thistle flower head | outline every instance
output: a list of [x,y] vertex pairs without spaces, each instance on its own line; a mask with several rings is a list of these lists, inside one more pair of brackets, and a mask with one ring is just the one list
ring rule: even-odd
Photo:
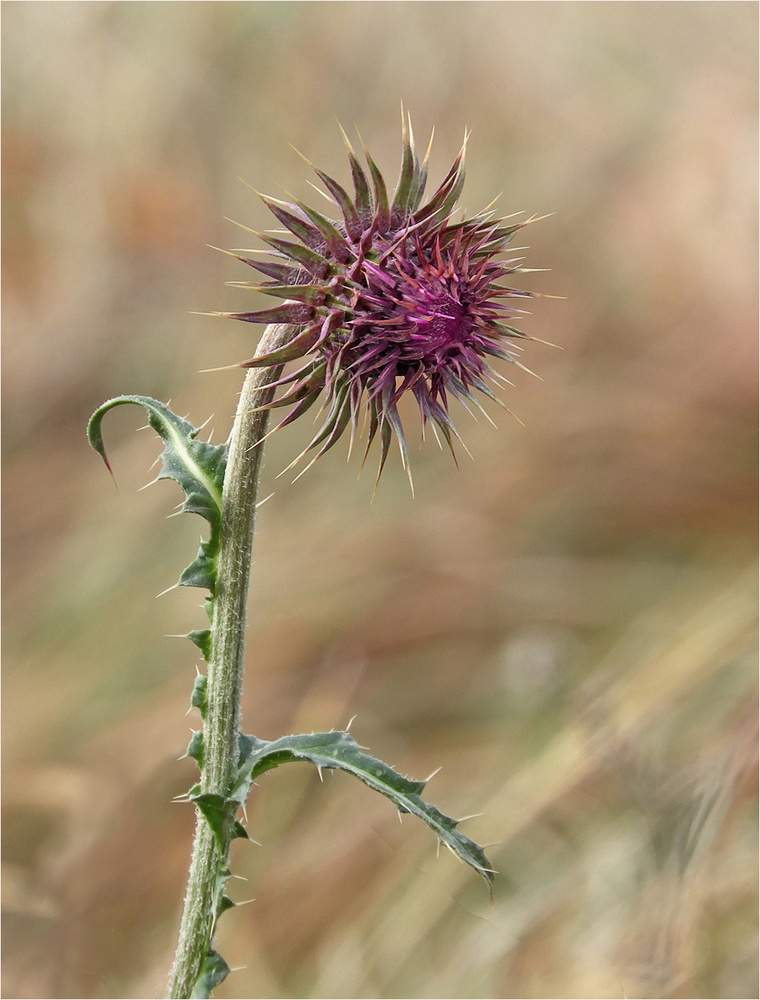
[[367,419],[365,458],[376,435],[380,441],[379,479],[394,435],[398,441],[404,467],[409,470],[408,449],[397,407],[401,397],[410,392],[418,404],[422,424],[439,430],[455,458],[453,437],[460,439],[448,414],[451,397],[480,408],[475,391],[499,402],[490,385],[505,381],[490,365],[489,357],[518,364],[519,340],[531,339],[511,324],[519,312],[513,301],[533,296],[503,282],[521,269],[520,258],[504,259],[504,252],[516,232],[534,219],[507,224],[487,209],[469,218],[454,219],[455,208],[465,180],[465,144],[435,193],[423,203],[430,149],[420,162],[410,125],[402,120],[403,151],[399,178],[392,196],[369,152],[364,169],[344,133],[353,184],[353,195],[327,174],[313,167],[340,216],[333,220],[300,201],[287,202],[260,196],[288,234],[255,233],[268,247],[260,258],[247,255],[256,251],[240,251],[233,254],[269,279],[243,284],[285,301],[269,310],[220,314],[247,322],[293,324],[298,330],[282,349],[243,362],[243,366],[268,366],[301,359],[297,368],[272,384],[283,390],[268,406],[292,408],[270,434],[293,421],[322,397],[324,418],[312,441],[291,466],[313,450],[312,465],[349,427],[351,443]]

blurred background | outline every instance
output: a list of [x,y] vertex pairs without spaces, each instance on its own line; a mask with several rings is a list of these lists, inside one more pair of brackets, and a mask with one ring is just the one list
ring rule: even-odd
[[198,657],[190,643],[165,636],[204,626],[201,592],[167,589],[194,555],[203,523],[191,516],[165,521],[181,497],[172,482],[138,493],[161,446],[136,408],[109,413],[104,427],[118,490],[85,440],[86,419],[102,400],[121,393],[150,394],[226,438],[242,380],[240,371],[199,374],[251,356],[260,328],[188,313],[260,307],[252,296],[223,284],[251,273],[208,246],[249,247],[253,238],[225,219],[261,230],[272,220],[250,188],[316,200],[294,146],[346,185],[351,180],[337,124],[359,132],[392,185],[400,158],[400,100],[410,109],[420,146],[436,128],[430,184],[440,181],[471,128],[464,207],[475,213],[499,194],[499,212],[556,213],[526,232],[529,288],[567,298],[536,300],[523,329],[563,350],[529,344],[525,361],[544,381],[519,373],[504,399],[525,426],[490,406],[498,430],[461,412],[455,421],[472,454],[459,469],[430,442],[413,455],[415,500],[394,452],[373,503],[374,473],[339,445],[294,485],[277,475],[309,439],[309,419],[268,443],[251,596],[244,729],[261,737],[346,726],[371,751],[417,779],[442,766],[427,792],[450,815],[478,814],[463,829],[486,845],[499,873],[492,906],[482,882],[437,845],[430,832],[348,777],[293,767],[265,776],[247,806],[253,844],[234,843],[231,896],[253,902],[221,920],[218,947],[235,970],[218,997],[757,997],[757,5],[748,3],[40,3],[3,3],[3,421],[4,474],[3,907],[5,997],[149,997],[162,994],[175,943],[194,824],[192,808],[170,802],[195,780],[191,761],[177,762],[198,719],[185,715]]

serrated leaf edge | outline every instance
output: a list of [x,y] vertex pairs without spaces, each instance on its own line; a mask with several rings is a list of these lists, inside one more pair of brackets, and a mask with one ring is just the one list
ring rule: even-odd
[[[143,395],[124,395],[107,400],[93,413],[88,425],[88,439],[91,446],[103,459],[107,467],[111,471],[103,441],[101,427],[103,418],[108,411],[119,405],[130,404],[141,406],[147,411],[149,423],[165,444],[161,456],[161,470],[156,480],[169,479],[179,483],[185,497],[180,510],[200,515],[210,524],[209,540],[202,541],[196,557],[180,575],[179,584],[208,589],[213,597],[216,584],[216,556],[221,522],[223,477],[228,453],[227,445],[215,445],[195,440],[200,430],[159,401]],[[196,461],[191,448],[194,443],[208,450],[208,455],[217,465],[216,473],[211,473]],[[185,473],[187,478],[180,478],[177,469],[172,469],[170,463],[173,459]],[[193,486],[200,492],[193,497]]]
[[243,802],[255,777],[284,763],[301,760],[310,762],[318,768],[336,768],[352,774],[369,787],[390,799],[400,811],[416,815],[432,829],[439,841],[445,844],[464,862],[474,869],[491,886],[496,874],[481,847],[456,829],[458,821],[447,816],[438,809],[421,798],[426,782],[406,778],[382,761],[363,752],[354,739],[346,732],[336,730],[328,733],[317,733],[288,736],[269,742],[250,736],[241,737],[241,751],[237,782],[228,801]]

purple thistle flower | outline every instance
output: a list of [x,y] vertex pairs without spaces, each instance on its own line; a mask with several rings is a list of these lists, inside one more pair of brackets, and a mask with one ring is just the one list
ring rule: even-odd
[[461,441],[448,415],[450,396],[481,409],[474,390],[502,404],[489,384],[508,382],[489,365],[489,356],[519,365],[517,340],[534,340],[510,324],[520,312],[510,300],[531,298],[534,294],[501,283],[506,277],[523,270],[519,258],[505,259],[501,256],[517,231],[536,219],[507,224],[487,209],[469,219],[453,220],[454,210],[465,180],[465,144],[436,192],[422,205],[430,148],[420,163],[411,130],[402,119],[403,152],[399,180],[391,199],[377,165],[365,150],[369,177],[343,132],[353,180],[353,196],[324,172],[313,167],[343,217],[335,222],[303,203],[260,197],[297,242],[275,235],[255,233],[268,246],[264,259],[232,254],[271,280],[241,284],[286,300],[270,310],[216,314],[252,323],[289,323],[301,328],[283,348],[242,363],[242,367],[275,365],[303,358],[301,366],[270,385],[288,387],[268,407],[293,406],[271,433],[294,421],[324,393],[325,418],[317,434],[289,468],[316,449],[308,468],[335,443],[348,426],[352,445],[363,415],[369,417],[364,461],[376,435],[380,440],[379,480],[395,433],[405,470],[409,473],[408,449],[396,404],[409,391],[419,404],[423,435],[426,425],[439,429],[455,459],[453,437]]

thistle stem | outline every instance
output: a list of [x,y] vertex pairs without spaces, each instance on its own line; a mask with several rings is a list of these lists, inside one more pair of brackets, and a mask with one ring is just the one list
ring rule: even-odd
[[[260,389],[279,377],[281,366],[249,369],[240,397],[232,433],[224,481],[216,592],[213,602],[211,655],[208,667],[207,705],[204,732],[204,756],[200,793],[228,796],[238,759],[240,706],[243,671],[246,613],[256,509],[263,444],[256,445],[266,433],[270,412],[259,408],[272,399],[275,389]],[[220,881],[227,869],[231,831],[225,836],[221,850],[209,825],[198,810],[193,852],[178,944],[168,990],[169,998],[190,998],[194,992],[213,935]],[[274,324],[267,327],[257,349],[257,355],[270,353],[291,340],[297,329],[289,325]]]

